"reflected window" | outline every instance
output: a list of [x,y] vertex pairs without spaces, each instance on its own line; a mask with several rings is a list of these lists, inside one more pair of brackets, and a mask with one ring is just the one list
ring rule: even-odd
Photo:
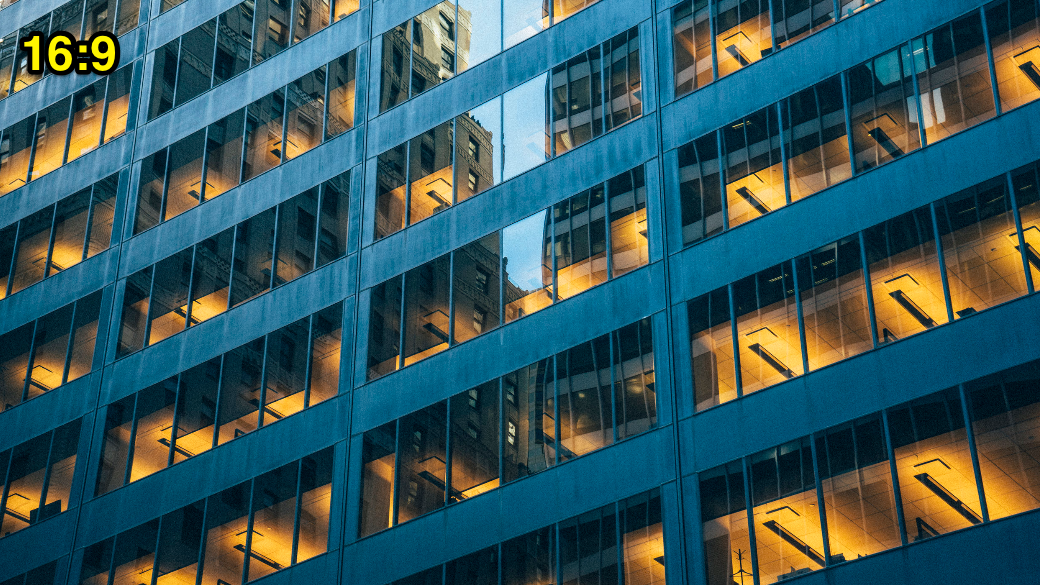
[[503,442],[503,481],[509,482],[544,470],[554,465],[556,447],[554,361],[550,358],[520,369],[503,378],[504,397]]
[[556,530],[553,525],[507,541],[502,544],[501,572],[503,585],[551,585],[557,582],[557,563]]
[[400,359],[402,295],[402,277],[397,277],[374,287],[370,294],[370,315],[368,345],[368,379],[372,380],[396,371],[400,366]]
[[356,53],[352,51],[329,63],[328,68],[329,72],[328,121],[325,130],[325,140],[329,139],[345,132],[354,126],[356,90]]
[[555,273],[557,286],[557,300],[565,300],[607,280],[606,204],[604,186],[600,185],[560,202],[553,207],[553,214]]
[[710,26],[709,0],[686,0],[675,7],[672,14],[675,92],[676,98],[708,84],[713,80],[712,44]]
[[392,422],[364,434],[361,459],[362,473],[358,532],[361,538],[387,528],[393,524],[394,478],[397,447],[397,422]]
[[175,96],[175,106],[179,106],[210,89],[213,70],[213,60],[215,37],[217,22],[213,19],[192,30],[182,37]]
[[495,328],[499,325],[500,305],[500,257],[499,234],[495,232],[454,252],[453,277],[453,296],[454,324],[453,335],[454,343],[461,343]]
[[610,360],[610,336],[603,336],[590,342],[585,343],[556,355],[556,371],[560,426],[560,461],[569,460],[612,444],[614,439],[613,426],[614,412],[613,395],[611,391]]
[[242,180],[246,181],[263,173],[280,164],[285,150],[282,143],[283,133],[283,117],[286,105],[285,89],[280,89],[249,105],[247,109],[243,170]]
[[220,15],[216,43],[216,52],[214,62],[214,86],[233,77],[246,70],[249,66],[249,53],[252,39],[254,16],[254,3],[245,2],[231,8]]
[[455,119],[456,146],[455,167],[456,202],[461,202],[501,182],[502,160],[501,138],[502,139],[501,98],[496,98]]
[[323,141],[323,120],[325,108],[326,67],[323,66],[289,84],[286,89],[286,97],[288,104],[288,111],[286,119],[286,131],[285,160],[290,160],[318,146]]
[[409,271],[405,276],[404,315],[403,314],[404,342],[403,366],[410,365],[447,349],[450,337],[450,309],[449,305],[450,275],[450,254]]
[[450,398],[450,483],[449,502],[461,501],[499,487],[499,390],[497,380],[479,386]]
[[396,488],[397,523],[404,522],[443,507],[445,503],[446,477],[446,460],[447,408],[446,402],[441,402],[400,419],[399,455]]
[[1005,112],[1040,98],[1040,8],[1035,1],[1027,0],[1005,0],[987,5],[985,15],[1001,106]]
[[449,121],[412,139],[409,145],[409,172],[408,212],[407,224],[412,225],[450,207],[453,200],[453,124]]
[[502,233],[503,259],[503,277],[505,312],[505,322],[510,322],[549,306],[553,299],[552,257],[550,253],[552,245],[551,220],[548,209],[531,216],[504,229]]

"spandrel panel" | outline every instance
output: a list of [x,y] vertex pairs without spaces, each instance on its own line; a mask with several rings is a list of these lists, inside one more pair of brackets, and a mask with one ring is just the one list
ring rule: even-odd
[[549,160],[552,146],[548,125],[549,109],[549,73],[544,73],[503,95],[503,181],[513,178]]
[[271,289],[272,265],[274,253],[275,209],[270,209],[237,225],[231,289],[231,306],[237,306]]
[[396,277],[371,289],[371,302],[368,343],[368,379],[372,380],[396,371],[399,367],[400,350],[402,278]]
[[213,61],[216,26],[216,20],[210,20],[187,33],[182,37],[175,98],[175,105],[179,106],[210,89],[213,70]]
[[152,266],[132,275],[126,280],[123,303],[117,355],[122,356],[135,352],[143,348],[147,326],[147,315],[152,279]]
[[326,67],[323,66],[289,84],[285,90],[288,104],[288,113],[286,121],[287,133],[286,137],[285,160],[293,159],[319,145],[323,138],[323,121],[325,110]]
[[199,324],[226,311],[228,307],[232,261],[232,249],[234,241],[234,228],[228,228],[216,236],[206,239],[195,246],[195,256],[191,283],[189,327]]
[[502,4],[504,12],[503,17],[503,29],[504,49],[508,49],[537,34],[549,26],[549,6],[547,0],[513,0]]
[[720,158],[717,135],[711,133],[679,148],[678,155],[679,194],[681,206],[681,213],[683,244],[688,245],[721,232],[724,228],[723,203],[722,199]]
[[831,563],[839,563],[900,546],[901,542],[898,526],[889,460],[880,416],[875,415],[827,431],[816,436],[816,455],[825,508]]
[[498,0],[461,0],[458,4],[457,67],[459,74],[501,52],[502,10],[502,3]]
[[701,516],[705,564],[708,585],[729,585],[737,578],[749,579],[752,568],[750,549],[751,545],[748,527],[748,514],[745,501],[744,474],[740,460],[702,473],[699,477]]
[[39,319],[36,325],[33,354],[30,364],[26,401],[55,389],[63,384],[73,313],[73,305],[69,305]]
[[405,522],[445,506],[447,410],[446,402],[441,402],[400,419],[400,441],[397,477],[397,523]]
[[240,110],[209,126],[207,136],[204,198],[208,200],[216,197],[239,184],[242,164],[242,145],[244,126],[244,110]]
[[404,330],[404,366],[410,365],[447,349],[449,344],[450,318],[449,298],[450,280],[450,254],[408,272],[405,277]]
[[409,20],[382,34],[382,49],[380,113],[401,103],[408,99],[411,76],[410,72],[412,21]]
[[155,273],[149,310],[149,331],[147,345],[153,345],[185,329],[187,316],[190,278],[191,279],[193,251],[191,247],[175,255],[161,261],[155,265]]
[[328,548],[331,506],[332,498],[333,448],[328,448],[301,461],[299,496],[299,522],[296,536],[297,542],[294,563],[299,563],[326,552]]
[[58,168],[63,164],[71,103],[71,98],[66,98],[44,109],[37,115],[34,151],[29,181],[36,180]]
[[806,350],[810,370],[815,370],[873,348],[860,248],[858,238],[852,237],[823,247],[795,260],[802,306]]
[[825,28],[834,22],[834,4],[832,0],[775,0],[773,6],[773,23],[775,39],[779,49],[783,48]]
[[913,542],[982,523],[981,508],[965,426],[965,420],[958,391],[954,389],[924,398],[888,411],[888,422],[895,458],[904,518],[908,539]]
[[[613,341],[615,419],[618,441],[649,430],[658,424],[655,364],[652,323],[649,317],[636,322],[612,333]],[[607,348],[600,342],[593,345],[597,362],[602,362],[606,356],[602,354]],[[601,369],[599,373],[601,384],[607,383],[609,374]]]
[[285,89],[280,89],[251,104],[247,108],[243,171],[242,180],[245,181],[257,176],[280,164],[284,150],[282,145],[283,131],[283,117],[285,109]]
[[219,580],[230,585],[241,585],[244,568],[250,497],[250,482],[247,481],[208,498],[206,507],[205,544],[203,555],[202,583],[215,583]]
[[753,520],[757,556],[758,576],[761,583],[780,582],[782,575],[796,572],[802,574],[825,567],[823,531],[819,513],[811,441],[807,437],[754,455],[749,458],[750,480],[753,510]]
[[[102,440],[102,448],[95,490],[95,495],[99,496],[120,487],[124,484],[128,464],[129,450],[132,438],[132,429],[136,395],[131,395],[109,405],[106,410],[104,432]],[[108,564],[104,564],[107,572]]]
[[455,72],[455,44],[457,29],[455,21],[455,6],[452,2],[444,1],[412,19],[412,61],[411,96],[413,97],[451,78]]
[[72,125],[67,156],[68,163],[96,149],[100,144],[107,80],[100,80],[75,94],[72,103]]
[[1007,182],[1003,176],[940,200],[935,205],[954,318],[962,318],[984,309],[1018,297],[1026,292],[1024,268],[1018,245],[1018,234],[1007,191]]
[[909,45],[885,53],[847,71],[850,116],[855,168],[856,172],[865,171],[900,157],[921,147],[920,131],[911,64],[908,57]]
[[214,65],[213,85],[217,85],[233,77],[246,70],[250,65],[250,50],[253,32],[254,10],[253,3],[244,2],[221,14],[219,18]]
[[553,359],[549,358],[521,369],[503,378],[503,481],[508,482],[537,473],[555,465],[556,441],[554,397],[555,393],[555,368]]
[[338,394],[339,389],[340,367],[342,348],[342,304],[337,304],[316,314],[311,320],[311,345],[309,383],[308,407],[332,398]]
[[500,316],[500,239],[497,231],[454,252],[453,277],[453,302],[454,314],[453,335],[454,343],[461,343],[498,327]]
[[463,201],[492,187],[501,182],[502,164],[502,99],[498,97],[456,118],[455,123],[455,183],[456,203]]
[[933,224],[929,207],[924,207],[893,219],[865,231],[866,253],[871,282],[879,345],[926,330],[948,321],[941,270],[939,264]]
[[748,1],[728,0],[719,0],[714,9],[713,19],[715,25],[716,49],[718,57],[719,77],[724,77],[759,60],[773,52],[769,0],[752,0]]
[[14,294],[40,281],[45,277],[54,211],[54,207],[50,206],[31,215],[20,222],[17,247],[15,253],[14,266],[10,289],[10,294]]
[[560,461],[572,459],[612,444],[614,439],[613,426],[614,411],[613,396],[610,374],[610,336],[604,336],[557,354],[556,359],[560,430]]
[[358,534],[363,537],[387,528],[393,524],[393,502],[395,498],[394,476],[396,453],[396,431],[396,421],[364,433],[361,459],[362,471]]
[[733,286],[742,392],[746,394],[774,385],[803,374],[801,348],[793,270],[790,261],[739,281]]
[[451,398],[450,417],[451,486],[448,498],[449,502],[457,502],[497,488],[500,484],[499,471],[499,389],[497,379],[468,390]]
[[177,376],[138,392],[134,434],[131,440],[133,446],[131,468],[129,481],[134,482],[164,469],[169,465],[170,449],[172,441],[175,406],[177,395]]
[[778,120],[775,106],[770,106],[722,128],[726,196],[730,228],[743,224],[786,205],[786,197]]
[[504,229],[502,233],[504,303],[505,303],[505,323],[510,322],[549,306],[553,303],[552,250],[551,220],[548,209],[531,216]]
[[986,18],[990,47],[992,53],[998,92],[1002,109],[1007,111],[1040,98],[1040,6],[1033,0],[1006,0],[1002,2],[995,2],[986,7]]
[[453,199],[453,162],[454,158],[453,131],[453,124],[449,121],[412,139],[409,148],[409,209],[408,224],[412,225],[450,207]]
[[713,82],[712,38],[710,28],[709,0],[688,0],[676,6],[672,13],[675,92],[677,98]]
[[263,424],[268,425],[304,409],[308,355],[307,350],[309,339],[309,319],[305,318],[268,335],[266,354]]
[[263,368],[264,346],[264,338],[259,338],[224,355],[219,405],[217,445],[221,445],[256,429],[258,425],[258,420]]
[[[607,193],[609,200],[609,210],[611,258],[611,273],[614,279],[649,263],[649,251],[647,205],[647,191],[644,168],[641,166],[611,179],[607,184]],[[593,231],[592,243],[593,258],[599,253],[598,238]],[[599,212],[594,204],[592,208],[593,216]]]
[[664,558],[665,554],[663,531],[661,494],[659,490],[653,490],[644,494],[628,498],[619,503],[619,524],[621,536],[622,558],[621,583],[641,583],[647,585],[662,585],[666,583]]
[[169,153],[163,221],[167,221],[202,203],[202,194],[203,160],[206,134],[203,129],[169,146]]
[[836,76],[781,101],[781,112],[791,200],[795,201],[808,196],[851,177],[851,165],[845,119],[845,110],[841,78]]
[[325,129],[325,139],[328,140],[354,127],[356,92],[356,51],[351,51],[328,64],[329,77],[328,116],[327,125]]
[[292,564],[295,514],[297,505],[297,487],[299,468],[298,462],[293,462],[258,477],[254,482],[251,513],[252,523],[245,535],[236,535],[239,539],[248,535],[249,544],[248,581],[252,581],[271,574]]
[[174,433],[173,458],[174,464],[207,451],[213,446],[215,425],[217,414],[216,408],[222,359],[218,357],[193,368],[181,374],[178,391],[180,395],[177,407],[177,425]]
[[687,304],[692,360],[692,370],[695,404],[698,411],[735,399],[737,395],[729,296],[727,288],[723,287],[691,301]]
[[278,286],[291,281],[311,271],[314,266],[318,213],[318,187],[313,187],[278,206],[278,234],[274,267],[274,277],[273,286]]

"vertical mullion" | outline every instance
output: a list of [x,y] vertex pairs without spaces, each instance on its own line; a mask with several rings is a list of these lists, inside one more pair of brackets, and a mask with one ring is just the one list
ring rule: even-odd
[[262,428],[264,421],[264,413],[267,407],[265,403],[268,378],[268,367],[269,363],[268,349],[270,338],[275,333],[270,333],[264,337],[263,355],[263,365],[261,369],[261,383],[258,410],[258,419],[256,427],[258,429]]
[[[927,147],[927,139],[924,122],[924,114],[923,110],[924,106],[920,91],[918,75],[916,68],[916,63],[913,54],[913,38],[901,47],[901,50],[905,50],[905,55],[909,63],[911,73],[917,112],[919,131],[919,136],[921,148]],[[924,58],[927,58],[928,46],[922,46],[925,53]],[[848,131],[851,135],[851,126]],[[875,94],[875,105],[876,103],[876,92]],[[927,71],[921,73],[927,74]]]
[[962,415],[972,463],[974,475],[980,500],[980,505],[983,522],[987,522],[991,519],[989,513],[985,491],[975,439],[975,435],[971,419],[969,415],[969,405],[967,392],[964,384],[959,384],[958,389],[961,406]]
[[505,424],[505,409],[504,378],[500,376],[497,381],[498,391],[498,472],[498,477],[500,487],[504,482],[504,448],[505,434],[503,431]]
[[[608,357],[609,362],[607,365],[610,369],[610,386],[607,393],[611,400],[611,422],[613,429],[613,440],[616,444],[620,439],[620,434],[618,431],[618,414],[617,412],[619,407],[615,392],[618,382],[623,380],[623,376],[618,376],[616,369],[621,369],[621,363],[615,365],[614,360],[615,352],[620,356],[620,347],[614,349],[615,339],[619,336],[614,332],[609,333],[609,341],[608,346],[610,350]],[[599,372],[603,365],[596,362],[595,358],[596,354],[593,352],[594,365],[597,373],[597,385],[599,385]],[[622,378],[622,380],[618,380],[615,378]]]
[[109,565],[107,576],[106,585],[110,584],[114,582],[114,575],[116,566],[115,561],[117,547],[119,543],[119,533],[112,538],[112,550],[110,554]]
[[144,327],[144,337],[141,349],[143,349],[149,346],[149,341],[151,325],[151,315],[153,306],[154,298],[155,272],[155,265],[153,265],[147,269],[150,270],[150,286],[148,300],[148,305]]
[[[778,49],[776,38],[776,27],[772,24],[774,23],[773,16],[775,13],[774,3],[780,0],[768,0],[769,10],[768,20],[770,29],[771,43],[771,54],[776,52]],[[812,7],[810,2],[809,11],[810,29],[811,31],[812,21]],[[786,32],[786,18],[785,20],[785,34]],[[759,15],[759,19],[761,19],[761,12]]]
[[[276,287],[276,283],[278,276],[277,257],[280,234],[280,226],[283,213],[283,204],[279,204],[275,206],[275,215],[271,253],[271,273],[269,276],[269,285],[266,293],[272,290]],[[282,149],[284,155],[285,149],[285,139],[283,134]]]
[[835,24],[841,20],[841,9],[840,5],[839,0],[833,0],[834,18]]
[[38,145],[39,123],[39,116],[47,110],[42,110],[31,117],[33,117],[32,134],[30,144],[30,156],[25,183],[27,184],[32,181],[35,180],[33,176],[34,172],[36,150]]
[[[17,263],[20,233],[22,227],[25,222],[24,219],[15,223],[15,229],[11,257],[8,266],[7,279],[3,289],[0,292],[1,298],[7,298],[13,285],[15,270]],[[3,138],[2,133],[0,133],[0,139]],[[500,271],[501,274],[501,266]]]
[[36,522],[37,524],[44,518],[41,518],[46,500],[51,474],[51,470],[53,457],[55,431],[50,431],[50,443],[44,471],[44,475],[37,515]]
[[202,157],[202,163],[200,175],[201,183],[199,191],[199,205],[206,201],[207,191],[208,170],[209,156],[209,140],[210,126],[207,126],[204,130],[204,137]]
[[[782,101],[775,104],[775,110],[777,117],[777,127],[779,139],[784,187],[785,189],[785,204],[790,205],[792,201],[789,174],[788,157],[784,129],[784,121]],[[821,150],[821,158],[822,156],[822,148]]]
[[310,266],[308,272],[315,270],[317,268],[320,249],[321,226],[322,224],[321,217],[325,198],[328,193],[327,182],[324,182],[317,186],[318,192],[317,205],[314,238],[315,242],[313,248],[312,261]]
[[945,259],[944,248],[938,226],[937,217],[937,210],[936,203],[934,202],[929,205],[932,221],[932,226],[934,237],[936,244],[937,257],[940,270],[941,279],[946,307],[948,322],[954,322],[954,314],[949,283],[947,270],[945,264]]
[[998,84],[995,73],[995,67],[987,20],[986,11],[983,6],[978,9],[981,16],[981,22],[988,64],[995,109],[993,114],[999,117],[1002,113],[1002,106],[999,94]]
[[719,163],[719,181],[721,204],[721,208],[723,216],[723,231],[728,231],[729,227],[728,193],[726,186],[726,158],[724,155],[724,134],[721,129],[713,130],[716,136],[717,156]]
[[822,481],[820,473],[818,455],[816,444],[816,435],[810,435],[809,439],[811,452],[816,493],[817,507],[821,529],[821,533],[824,552],[825,563],[829,566],[831,557],[825,502],[823,495]]
[[[604,200],[604,222],[605,226],[604,231],[606,240],[605,244],[606,251],[607,281],[617,277],[614,276],[612,242],[612,229],[610,219],[611,210],[610,205],[611,192],[610,191],[610,182],[609,180],[602,183]],[[590,200],[590,241],[591,239],[591,202]]]
[[752,569],[755,584],[759,585],[759,576],[757,550],[757,544],[755,536],[754,525],[753,503],[751,498],[750,469],[748,465],[747,458],[740,458],[744,488],[745,504],[749,542],[749,551],[751,555]]
[[88,208],[88,218],[84,236],[84,241],[80,258],[81,261],[86,260],[89,252],[89,244],[92,233],[94,214],[96,210],[96,201],[94,193],[95,187],[92,185]]
[[400,418],[394,421],[395,427],[394,465],[393,474],[391,481],[391,509],[389,526],[391,527],[397,524],[398,508],[398,500],[399,476],[401,464],[400,441]]
[[250,111],[257,102],[248,103],[243,109],[244,113],[244,122],[241,136],[242,142],[239,165],[240,171],[238,179],[238,185],[241,185],[246,174],[246,159],[249,143],[249,121]]
[[870,272],[866,254],[866,249],[864,231],[858,232],[858,240],[860,251],[860,259],[862,268],[868,311],[873,338],[872,341],[872,346],[876,348],[880,345],[878,335],[878,329],[873,298],[872,285]]
[[242,576],[240,583],[248,583],[249,569],[254,521],[254,503],[257,479],[255,478],[249,482],[250,484],[250,495],[248,499],[247,510],[247,523],[245,544],[243,552],[244,557],[243,562]]
[[[903,546],[908,545],[908,537],[907,528],[904,516],[899,479],[893,445],[892,446],[891,435],[887,410],[882,411],[882,419],[884,436],[890,468],[890,472],[893,489],[893,496],[895,501],[897,520],[900,531],[900,537]],[[857,461],[857,470],[861,473],[858,460]],[[856,439],[855,431],[853,432],[854,442]]]
[[617,574],[614,583],[623,584],[625,580],[624,577],[624,555],[623,534],[622,527],[623,523],[622,516],[622,510],[624,510],[627,516],[628,511],[628,507],[622,508],[621,502],[614,502],[615,512],[614,517],[615,541]]
[[297,464],[296,499],[294,513],[293,533],[291,549],[290,566],[297,563],[299,544],[299,540],[302,511],[302,476],[303,458]]
[[[327,140],[328,134],[328,128],[330,113],[330,104],[332,83],[331,78],[331,74],[332,64],[336,62],[335,59],[325,65],[325,82],[323,108],[322,130],[321,141],[323,143]],[[330,13],[330,27],[332,23],[332,16]],[[334,6],[334,0],[330,4],[330,8]],[[356,70],[356,62],[355,64],[355,72]]]
[[555,354],[552,357],[548,358],[551,362],[551,370],[553,378],[553,387],[552,391],[554,397],[553,401],[554,410],[553,414],[554,420],[554,448],[555,464],[557,465],[562,462],[561,454],[562,446],[561,436],[560,413],[559,380],[557,358]]
[[[719,74],[717,48],[717,4],[718,0],[708,0],[708,6],[710,45],[709,50],[711,54],[713,81],[719,80]],[[694,26],[696,23],[696,15],[695,6],[691,6],[691,15],[694,20]],[[696,70],[694,73],[696,81]]]
[[184,330],[188,330],[192,326],[191,322],[192,318],[192,307],[194,303],[194,290],[195,270],[198,259],[198,245],[192,246],[192,256],[191,271],[189,275],[189,282],[187,300],[187,306],[185,312],[185,325]]
[[1025,272],[1026,283],[1028,292],[1032,292],[1035,290],[1031,272],[1031,266],[1028,259],[1027,252],[1027,244],[1024,238],[1024,228],[1022,224],[1020,212],[1017,202],[1017,198],[1015,194],[1014,184],[1010,172],[1005,173],[1006,185],[1009,195],[1009,203],[1012,210],[1017,233],[1018,247]]
[[56,236],[55,231],[57,219],[57,202],[51,206],[52,210],[52,219],[49,236],[47,250],[45,255],[44,274],[41,280],[48,278],[51,274],[51,263]]
[[211,443],[211,448],[216,447],[219,438],[221,398],[223,393],[224,356],[225,355],[220,355],[220,369],[217,378],[217,393],[214,409],[214,428]]
[[32,378],[33,363],[35,360],[35,352],[40,319],[38,319],[33,322],[33,332],[30,344],[29,358],[26,366],[21,401],[23,404],[28,398],[28,391]]
[[[179,37],[178,40],[177,65],[175,72],[173,88],[173,96],[171,110],[180,105],[177,99],[177,90],[181,65],[183,37]],[[155,54],[158,59],[158,52]]]
[[[111,88],[111,76],[107,76],[105,82],[105,90],[103,99],[101,116],[99,134],[95,147],[99,147],[104,144],[104,140],[107,123],[107,111],[109,103],[108,99]],[[130,122],[128,112],[128,127]]]
[[794,285],[796,309],[796,313],[799,330],[800,340],[800,347],[802,356],[803,374],[808,374],[810,370],[808,361],[807,344],[805,332],[804,313],[801,296],[801,284],[798,278],[798,264],[797,259],[789,261],[791,266]]
[[134,406],[131,424],[131,430],[126,463],[123,482],[120,487],[127,485],[130,481],[132,465],[134,456],[135,444],[135,439],[138,423],[137,409],[140,396],[140,391],[134,397]]
[[10,490],[10,476],[11,458],[13,458],[14,452],[14,448],[9,449],[8,465],[3,468],[4,480],[3,487],[0,487],[0,528],[2,528],[5,515],[7,495]]
[[203,520],[201,526],[202,533],[200,539],[199,551],[197,555],[196,572],[196,585],[201,585],[201,581],[204,569],[206,542],[208,535],[206,530],[209,498],[203,499]]
[[[159,214],[157,224],[164,223],[164,218],[168,203],[168,192],[170,180],[170,171],[169,167],[170,161],[170,154],[171,146],[168,146],[163,149],[165,153],[164,167],[162,193]],[[140,200],[140,185],[138,191],[138,197]],[[142,171],[143,174],[143,166]]]
[[445,485],[443,501],[444,505],[451,504],[452,479],[451,466],[452,466],[453,444],[451,429],[452,409],[452,401],[450,397],[446,400],[445,445],[445,459],[446,463],[445,474]]
[[210,89],[216,86],[216,62],[219,46],[220,30],[220,26],[223,14],[224,13],[220,13],[212,20],[215,22],[214,39],[214,46],[211,63],[210,84]]
[[149,583],[151,585],[156,585],[158,577],[158,565],[160,557],[160,548],[162,540],[164,515],[157,518],[158,522],[152,557],[152,564]]
[[[310,398],[313,372],[312,363],[313,365],[314,335],[316,316],[312,314],[308,319],[309,323],[308,331],[309,337],[307,347],[307,361],[305,370],[304,395],[304,410],[310,405]],[[338,392],[338,380],[337,382],[337,394]]]
[[182,396],[181,387],[182,374],[177,374],[175,403],[174,406],[174,411],[172,419],[172,427],[170,439],[170,444],[168,456],[167,467],[171,467],[174,463],[174,459],[177,447],[176,448],[179,421],[180,417],[180,407],[182,403],[182,398],[187,398]]
[[[279,164],[283,164],[289,160],[288,155],[288,144],[287,140],[289,120],[290,102],[290,89],[291,83],[282,87],[283,93],[282,106],[283,110],[282,114],[281,151],[281,155]],[[290,35],[290,42],[292,37]]]
[[72,129],[74,124],[75,109],[76,101],[76,92],[73,92],[70,98],[69,112],[66,121],[65,138],[61,160],[59,167],[64,165],[67,161],[71,138]]
[[448,288],[448,297],[449,309],[448,313],[449,319],[448,330],[449,346],[456,346],[455,335],[455,316],[456,308],[454,300],[454,277],[456,252],[451,253],[449,257]]
[[739,349],[737,323],[735,309],[736,311],[733,284],[726,285],[728,295],[729,313],[731,332],[735,379],[735,387],[738,399],[743,396],[742,377],[739,355]]
[[[840,78],[842,90],[844,121],[845,121],[846,135],[849,150],[850,170],[850,178],[855,177],[857,173],[857,166],[851,120],[851,90],[847,71],[840,73]],[[839,1],[835,0],[835,4]]]
[[399,306],[399,342],[398,346],[397,367],[395,371],[402,369],[404,367],[405,351],[405,347],[406,313],[408,276],[407,272],[400,276],[401,282],[401,290]]
[[68,374],[71,364],[71,357],[73,350],[73,344],[75,341],[75,327],[77,314],[80,308],[80,303],[78,302],[73,305],[73,311],[69,328],[68,339],[61,379],[61,384],[66,383]]

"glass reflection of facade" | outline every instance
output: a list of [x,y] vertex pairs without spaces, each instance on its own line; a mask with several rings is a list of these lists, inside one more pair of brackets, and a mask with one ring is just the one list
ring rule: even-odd
[[[1040,0],[166,0],[0,0],[0,585],[555,585],[992,584],[1040,582],[1034,535],[1040,527],[1040,296]],[[31,73],[21,37],[61,32],[85,40],[103,31],[119,38],[121,61],[110,76]]]

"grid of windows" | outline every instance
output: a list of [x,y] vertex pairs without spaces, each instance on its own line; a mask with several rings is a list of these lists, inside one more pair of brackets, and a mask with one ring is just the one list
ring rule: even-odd
[[76,469],[78,446],[80,442],[80,421],[76,420],[57,429],[34,438],[11,449],[0,453],[0,468],[5,474],[5,481],[0,496],[0,539],[68,510],[72,491],[73,476]]

